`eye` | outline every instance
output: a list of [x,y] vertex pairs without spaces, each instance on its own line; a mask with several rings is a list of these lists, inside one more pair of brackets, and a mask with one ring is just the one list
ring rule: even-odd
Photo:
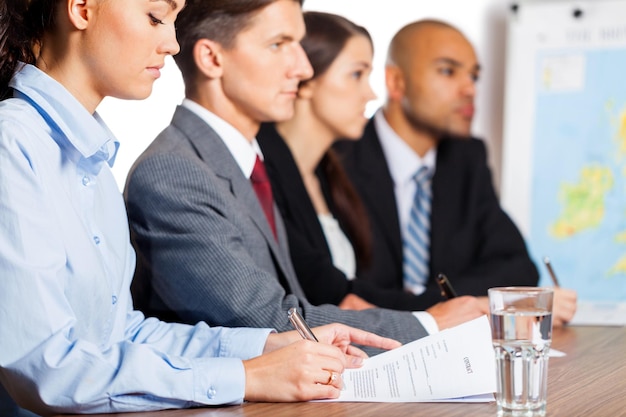
[[274,51],[278,50],[283,46],[284,42],[282,41],[276,41],[278,42],[274,42],[269,45],[269,48]]
[[473,81],[474,82],[478,82],[480,78],[479,74],[477,73],[473,73],[472,75],[471,73],[471,77]]
[[363,76],[364,74],[363,70],[358,70],[351,73],[351,77],[356,80],[360,80]]
[[165,23],[161,20],[157,18],[151,13],[148,14],[148,15],[150,19],[153,26],[161,25]]
[[455,72],[453,67],[441,67],[438,69],[438,73],[447,76],[453,76]]

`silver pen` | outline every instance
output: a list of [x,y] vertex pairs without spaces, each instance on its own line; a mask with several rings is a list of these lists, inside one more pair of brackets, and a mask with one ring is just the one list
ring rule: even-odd
[[293,326],[304,339],[313,341],[318,342],[318,339],[317,339],[308,325],[295,307],[293,307],[288,310],[288,317]]
[[551,264],[550,260],[547,256],[543,258],[544,263],[549,273],[555,287],[560,287],[558,280],[554,271]]

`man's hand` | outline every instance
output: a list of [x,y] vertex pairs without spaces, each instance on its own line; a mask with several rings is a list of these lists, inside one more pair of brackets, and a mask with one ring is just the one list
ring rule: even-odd
[[573,290],[556,287],[554,289],[553,309],[552,320],[553,326],[562,326],[571,321],[576,311],[577,305],[577,293]]
[[489,306],[486,297],[460,296],[444,302],[441,302],[425,310],[433,316],[440,330],[455,326],[489,313]]
[[374,347],[387,350],[399,347],[401,343],[393,339],[382,337],[370,332],[365,331],[344,325],[336,323],[315,328],[313,332],[321,343],[331,344],[339,348],[347,357],[346,367],[351,368],[361,366],[363,359],[367,357],[366,353],[351,344],[354,343],[364,346]]
[[362,298],[354,294],[348,293],[344,298],[339,305],[340,309],[351,310],[362,310],[371,308],[375,308],[376,306],[366,301]]

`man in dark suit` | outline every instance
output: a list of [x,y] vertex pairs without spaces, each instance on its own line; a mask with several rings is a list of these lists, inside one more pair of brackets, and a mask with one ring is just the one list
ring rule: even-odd
[[280,331],[291,329],[286,312],[292,307],[299,308],[310,325],[339,322],[407,342],[426,335],[422,320],[434,320],[441,329],[484,314],[484,306],[471,296],[436,306],[418,319],[413,313],[378,309],[347,311],[332,305],[313,306],[307,300],[299,284],[291,263],[282,220],[266,191],[262,191],[262,155],[255,138],[261,122],[291,118],[299,82],[310,77],[312,70],[299,43],[305,31],[299,1],[204,1],[187,2],[177,21],[177,34],[181,50],[175,58],[185,81],[186,99],[176,110],[171,125],[162,132],[137,161],[129,173],[125,193],[133,240],[138,256],[138,266],[133,286],[134,299],[138,307],[151,315],[192,323],[202,320],[212,325],[272,327]]
[[[371,267],[356,272],[360,278],[374,281],[382,288],[409,288],[423,300],[422,309],[440,301],[440,292],[435,279],[440,272],[447,275],[458,294],[485,296],[489,287],[515,285],[538,285],[538,274],[519,231],[500,206],[494,189],[483,141],[469,137],[474,111],[475,84],[479,77],[480,67],[473,47],[460,31],[444,22],[425,20],[408,24],[396,34],[390,45],[386,70],[387,101],[370,121],[360,141],[342,142],[337,147],[346,168],[365,204],[371,218],[374,246]],[[421,166],[431,171],[430,230],[426,253],[426,273],[417,288],[407,285],[407,246],[416,186],[413,177]],[[576,305],[576,295],[574,291],[556,289],[554,323],[559,324],[572,318]]]

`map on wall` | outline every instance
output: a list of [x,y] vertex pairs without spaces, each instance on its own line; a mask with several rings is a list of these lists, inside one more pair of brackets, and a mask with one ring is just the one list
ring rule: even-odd
[[[577,289],[583,299],[613,301],[626,300],[626,49],[620,48],[606,49],[551,49],[538,52],[535,62],[535,104],[531,166],[531,190],[528,245],[534,260],[539,261],[545,256],[549,257],[563,286]],[[542,283],[547,285],[546,273],[542,273]]]

